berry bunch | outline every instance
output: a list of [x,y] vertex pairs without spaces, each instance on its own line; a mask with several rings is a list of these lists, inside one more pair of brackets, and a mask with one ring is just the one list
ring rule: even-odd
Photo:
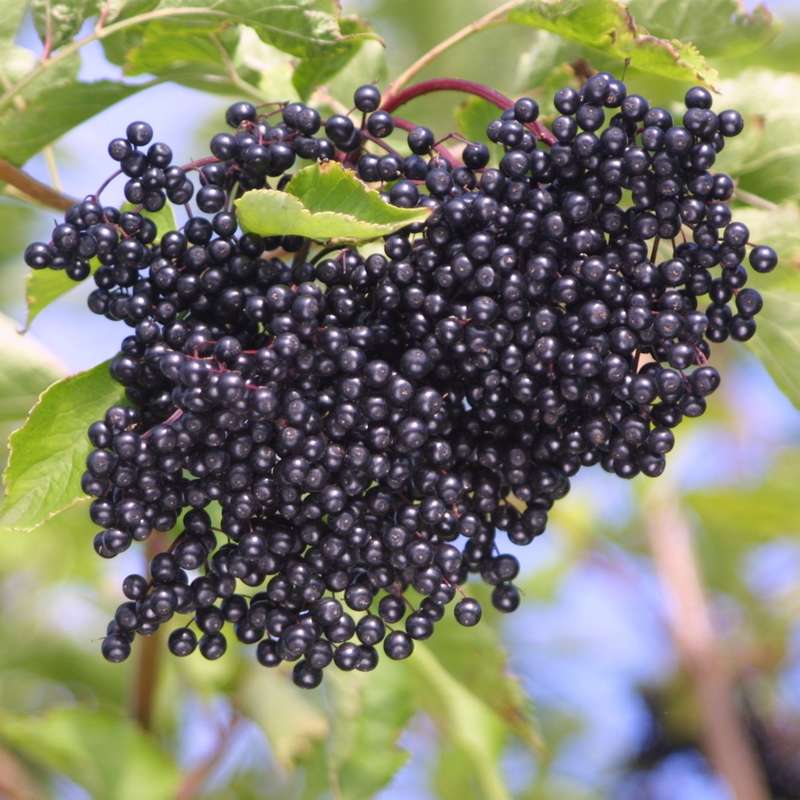
[[[226,113],[230,129],[211,138],[211,156],[177,168],[167,145],[153,144],[150,126],[134,122],[108,149],[128,178],[124,191],[133,211],[101,206],[97,193],[69,210],[48,243],[31,244],[24,255],[30,267],[64,269],[76,281],[87,277],[96,258],[89,308],[132,327],[110,369],[132,405],[112,408],[88,430],[92,445],[82,488],[91,496],[97,554],[112,558],[156,531],[177,531],[168,549],[151,559],[148,576],[130,575],[101,649],[111,662],[127,658],[135,634],[150,635],[178,614],[189,619],[168,636],[172,653],[220,658],[231,632],[267,667],[292,660],[296,684],[314,688],[331,661],[343,670],[375,668],[379,645],[390,659],[407,658],[417,641],[428,638],[452,601],[458,623],[475,626],[483,611],[461,588],[472,574],[492,585],[492,604],[502,612],[518,607],[518,563],[509,546],[527,545],[545,530],[548,511],[581,467],[597,464],[623,478],[660,475],[681,419],[701,415],[721,378],[708,363],[711,342],[752,337],[761,300],[743,264],[765,273],[778,263],[772,248],[751,245],[747,228],[730,217],[731,178],[709,172],[726,139],[742,131],[742,117],[735,111],[712,112],[711,94],[698,87],[688,92],[682,120],[628,92],[622,82],[605,73],[555,94],[556,117],[544,127],[535,100],[499,101],[503,114],[487,128],[487,138],[504,152],[495,168],[486,142],[457,141],[458,154],[428,130],[392,115],[398,96],[383,102],[375,86],[360,87],[353,98],[361,123],[293,102],[261,110],[239,102]],[[283,188],[297,160],[339,160],[396,206],[429,208],[428,218],[384,239],[382,253],[322,246],[295,236],[265,238],[240,230],[232,200],[251,188]],[[141,210],[158,210],[166,201],[186,207],[187,219],[179,230],[159,231]],[[397,150],[395,129],[407,131],[407,153]]]

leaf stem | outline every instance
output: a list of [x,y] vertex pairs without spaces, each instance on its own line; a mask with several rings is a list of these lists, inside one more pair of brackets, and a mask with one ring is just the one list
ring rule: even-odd
[[[190,16],[218,17],[221,21],[236,21],[236,15],[202,6],[172,6],[159,8],[105,25],[105,20],[109,11],[101,12],[97,25],[91,33],[80,39],[74,40],[50,55],[47,61],[40,61],[37,66],[25,75],[15,84],[7,89],[0,97],[0,112],[24,89],[51,67],[70,57],[86,46],[96,41],[100,41],[121,31],[148,22],[169,17]],[[279,32],[285,36],[300,36],[291,31],[263,24],[258,27]],[[327,40],[320,39],[316,37],[307,37],[310,42],[321,45],[330,44]]]
[[58,210],[66,210],[76,202],[76,200],[39,181],[21,169],[0,158],[0,180],[12,185],[28,198],[46,207]]
[[[389,113],[418,97],[440,91],[451,91],[474,95],[481,98],[503,110],[512,108],[514,104],[512,100],[500,92],[484,85],[471,81],[460,79],[437,78],[415,84],[390,95],[384,99],[381,108]],[[556,142],[554,135],[542,125],[536,122],[526,124],[528,128],[541,140],[551,145]]]
[[452,47],[460,42],[499,21],[511,10],[520,4],[521,0],[510,0],[478,19],[468,24],[436,45],[418,59],[394,80],[389,86],[385,95],[385,99],[389,99],[398,92],[400,88],[406,84],[423,69]]
[[209,37],[219,53],[222,62],[229,79],[234,86],[245,94],[259,101],[263,101],[263,95],[259,89],[248,82],[242,79],[228,53],[217,35],[211,34]]

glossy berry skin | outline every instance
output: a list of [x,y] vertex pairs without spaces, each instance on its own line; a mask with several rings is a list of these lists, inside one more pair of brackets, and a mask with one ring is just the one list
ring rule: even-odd
[[294,684],[299,687],[305,689],[313,689],[320,685],[323,675],[321,670],[311,666],[305,661],[299,661],[294,667],[292,676]]
[[482,610],[480,604],[472,598],[463,598],[455,607],[454,611],[455,617],[458,623],[464,626],[469,627],[476,625],[480,621],[482,614]]
[[435,139],[433,132],[429,128],[423,127],[417,127],[410,131],[407,138],[409,148],[414,154],[423,155],[428,153],[433,146]]
[[101,650],[105,659],[113,663],[119,663],[127,659],[131,651],[130,641],[118,635],[110,635],[103,639]]
[[387,656],[393,660],[402,660],[409,657],[413,651],[413,639],[403,631],[394,631],[388,635],[384,641],[384,650]]
[[496,585],[492,593],[492,604],[499,612],[508,613],[515,611],[518,607],[520,602],[520,597],[516,588],[511,584],[501,584]]
[[153,129],[148,123],[140,121],[129,123],[126,132],[126,136],[129,142],[136,146],[143,146],[148,144],[151,140],[153,136]]
[[[108,143],[108,155],[124,176],[119,190],[135,207],[117,208],[90,194],[72,206],[23,256],[29,268],[59,270],[75,281],[92,278],[89,310],[121,324],[121,343],[109,369],[126,398],[92,423],[82,489],[90,497],[91,547],[105,560],[137,548],[158,530],[169,537],[168,549],[153,556],[143,573],[129,575],[99,649],[111,663],[127,659],[137,640],[169,625],[168,649],[178,657],[223,658],[230,641],[249,647],[265,669],[289,662],[298,687],[317,688],[327,669],[371,672],[382,658],[404,660],[451,615],[464,628],[479,624],[484,611],[465,586],[475,580],[492,587],[490,615],[513,612],[521,604],[516,549],[545,533],[550,509],[569,492],[573,476],[593,465],[622,479],[663,474],[683,420],[703,415],[723,379],[714,363],[714,344],[754,337],[764,302],[756,275],[776,268],[777,253],[735,218],[733,179],[712,170],[727,138],[740,134],[744,121],[736,110],[712,111],[712,96],[702,87],[687,92],[682,114],[653,104],[609,73],[598,72],[580,87],[560,89],[549,108],[523,97],[502,110],[475,142],[391,118],[373,85],[355,90],[355,113],[327,116],[301,101],[260,107],[237,101],[224,114],[228,128],[210,137],[210,155],[185,163],[141,121]],[[237,200],[252,190],[285,191],[298,171],[318,163],[326,171],[349,170],[379,195],[372,200],[423,213],[366,249],[306,239],[289,230],[263,236],[241,229]],[[183,204],[188,216],[173,230],[162,230],[146,212]]]
[[179,657],[184,657],[190,655],[197,648],[197,638],[193,631],[187,628],[178,628],[171,633],[168,642],[169,649],[172,654]]
[[378,138],[384,138],[390,135],[394,128],[394,124],[390,115],[383,111],[375,111],[367,118],[367,129],[370,134]]
[[25,264],[34,269],[43,269],[51,264],[54,255],[51,248],[45,243],[38,242],[30,245],[26,248],[24,255]]
[[755,271],[760,273],[764,273],[772,271],[778,263],[777,253],[770,247],[761,245],[753,248],[750,252],[749,259],[750,264]]
[[377,87],[373,85],[367,84],[359,87],[355,90],[353,100],[355,106],[359,111],[367,113],[375,111],[379,108],[381,101],[381,94]]
[[254,122],[256,118],[256,109],[251,103],[245,102],[240,102],[231,105],[226,112],[225,118],[228,125],[233,128],[236,128],[245,122]]

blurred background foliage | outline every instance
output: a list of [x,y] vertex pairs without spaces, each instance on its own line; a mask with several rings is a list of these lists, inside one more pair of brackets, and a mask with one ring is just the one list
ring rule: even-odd
[[[735,0],[629,0],[629,12],[652,35],[693,44],[704,58],[700,70],[719,91],[718,105],[742,109],[748,127],[719,160],[738,182],[736,216],[779,251],[783,265],[762,284],[767,303],[752,349],[724,344],[714,350],[725,380],[706,417],[683,424],[666,473],[655,489],[644,477],[627,483],[593,470],[580,472],[571,495],[556,506],[548,534],[523,553],[525,604],[509,620],[489,611],[474,631],[447,625],[407,663],[384,663],[372,674],[331,675],[320,692],[302,693],[282,671],[268,671],[234,647],[221,662],[172,659],[112,666],[100,659],[98,638],[116,605],[120,577],[141,568],[134,553],[105,564],[95,557],[83,505],[71,508],[29,534],[2,531],[0,546],[0,797],[19,798],[348,800],[404,798],[558,800],[577,798],[725,798],[733,796],[706,756],[703,714],[674,627],[675,597],[651,544],[667,531],[658,510],[666,503],[690,533],[724,666],[733,677],[735,701],[772,798],[800,798],[800,515],[797,502],[800,471],[800,73],[800,10],[792,0],[743,10]],[[73,196],[91,191],[108,172],[104,145],[132,119],[145,116],[162,137],[187,157],[200,153],[231,97],[348,99],[355,85],[391,78],[444,37],[497,6],[488,0],[344,0],[340,30],[351,37],[330,47],[305,50],[271,33],[247,1],[214,3],[233,10],[227,24],[165,15],[70,51],[72,38],[91,35],[98,9],[95,0],[4,0],[0,14],[0,76],[4,89],[28,80],[14,102],[0,103],[0,157]],[[22,249],[54,216],[0,183],[0,304],[0,433],[5,439],[50,381],[113,355],[119,332],[84,311],[85,286],[43,310],[23,339],[16,333],[26,314]],[[572,28],[549,20],[546,3],[528,2],[529,24],[500,24],[449,50],[421,74],[475,78],[514,96],[530,93],[547,107],[553,90],[597,69],[623,70],[620,46],[594,37],[606,0],[557,2],[578,15]],[[407,113],[438,130],[479,135],[493,114],[479,101],[437,96],[417,100]],[[625,75],[630,88],[669,107],[681,98],[688,83],[638,68],[645,56],[634,55]],[[118,19],[184,3],[112,0]],[[55,47],[52,67],[36,66],[47,38]],[[154,688],[149,718],[129,713]]]

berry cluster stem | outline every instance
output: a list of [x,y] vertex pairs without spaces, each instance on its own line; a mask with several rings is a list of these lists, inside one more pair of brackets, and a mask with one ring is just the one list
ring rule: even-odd
[[[491,103],[504,110],[511,108],[514,104],[512,100],[500,92],[482,84],[471,81],[459,79],[436,78],[418,83],[401,90],[395,93],[391,93],[384,98],[381,108],[389,113],[418,97],[441,91],[450,91],[477,96]],[[543,126],[536,122],[528,123],[527,127],[541,140],[550,145],[554,144],[556,140],[552,133]]]

